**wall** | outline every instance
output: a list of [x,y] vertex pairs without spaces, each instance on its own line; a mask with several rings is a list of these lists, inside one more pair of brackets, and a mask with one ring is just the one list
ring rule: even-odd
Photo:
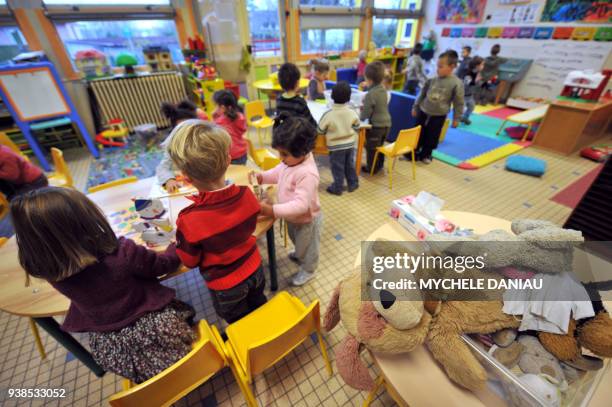
[[512,96],[540,97],[552,99],[560,94],[562,87],[563,80],[569,71],[588,69],[600,70],[605,66],[612,66],[612,60],[610,56],[612,48],[612,42],[579,41],[567,40],[498,39],[478,38],[455,38],[441,37],[442,27],[474,27],[535,26],[539,27],[548,26],[602,26],[594,24],[584,24],[576,22],[568,23],[547,23],[539,22],[546,0],[533,0],[528,4],[538,4],[538,8],[534,23],[511,24],[507,22],[501,23],[495,21],[495,17],[501,13],[512,9],[513,5],[500,5],[498,0],[488,0],[485,9],[483,21],[479,24],[436,24],[436,17],[439,0],[431,0],[426,2],[424,22],[422,34],[426,35],[430,30],[434,30],[438,40],[437,52],[452,48],[459,52],[462,46],[467,45],[471,46],[473,50],[473,55],[487,56],[492,45],[501,44],[501,56],[518,58],[533,59],[534,61],[526,77],[514,86]]

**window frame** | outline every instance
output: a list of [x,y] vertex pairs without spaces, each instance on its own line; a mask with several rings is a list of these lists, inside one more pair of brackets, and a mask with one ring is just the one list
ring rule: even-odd
[[[410,0],[402,0],[400,4],[400,9],[386,9],[373,7],[375,0],[365,0],[371,2],[372,7],[371,10],[371,20],[372,22],[370,36],[370,40],[373,36],[374,28],[374,18],[389,19],[397,19],[396,38],[396,43],[399,41],[401,29],[405,29],[406,20],[415,20],[417,25],[416,28],[416,35],[415,44],[419,36],[422,25],[422,19],[424,16],[424,9],[426,0],[420,0],[420,7],[413,10],[406,9]],[[386,47],[377,47],[378,50]]]
[[[279,32],[280,46],[280,55],[257,55],[253,52],[251,52],[251,56],[257,65],[261,65],[277,63],[283,61],[287,53],[287,47],[286,22],[284,17],[285,11],[285,0],[277,0],[278,4],[277,12],[278,11]],[[245,0],[244,3],[244,13],[249,26],[248,34],[249,36],[248,41],[248,45],[253,46],[253,43],[251,35],[251,26],[248,14],[247,1]]]

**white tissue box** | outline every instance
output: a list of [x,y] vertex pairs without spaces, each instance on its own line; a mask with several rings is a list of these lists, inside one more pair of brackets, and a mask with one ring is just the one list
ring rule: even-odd
[[390,212],[390,216],[398,220],[399,223],[419,240],[424,240],[429,234],[440,233],[453,233],[455,230],[455,225],[439,214],[432,220],[424,216],[409,203],[415,199],[411,195],[394,201],[393,200]]

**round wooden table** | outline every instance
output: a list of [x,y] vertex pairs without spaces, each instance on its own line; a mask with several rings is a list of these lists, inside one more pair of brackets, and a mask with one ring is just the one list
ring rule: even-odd
[[[253,86],[259,91],[266,93],[278,92],[282,92],[283,90],[278,82],[274,83],[271,79],[264,79],[253,82]],[[299,89],[307,88],[309,83],[309,79],[301,78],[299,82]]]
[[[53,316],[64,315],[69,308],[70,300],[56,290],[44,280],[31,278],[29,287],[25,286],[25,272],[19,264],[16,240],[13,236],[0,250],[0,310],[17,315],[31,318],[93,371],[99,377],[105,373],[93,360],[88,352],[69,334],[61,330]],[[89,194],[88,197],[99,206],[106,215],[129,208],[132,197],[149,197],[152,192],[159,189],[155,177],[152,177]],[[275,219],[267,217],[259,217],[254,235],[258,237],[266,235],[269,260],[270,286],[274,292],[278,288],[273,224]],[[248,174],[250,169],[244,166],[233,165],[228,168],[226,178],[239,185],[248,185]],[[170,218],[174,222],[179,212],[192,202],[183,195],[168,196]],[[189,271],[185,267],[170,276],[173,276]],[[44,353],[39,338],[35,339],[44,358]],[[34,325],[35,335],[38,335]]]
[[[408,353],[391,355],[387,355],[370,352],[374,361],[380,372],[378,385],[384,385],[391,397],[401,406],[436,406],[440,405],[459,406],[489,406],[506,405],[499,397],[487,389],[474,393],[460,387],[453,383],[433,358],[430,352],[426,348],[424,344]],[[463,228],[472,228],[476,234],[482,234],[494,229],[502,229],[510,232],[511,222],[490,216],[465,212],[451,211],[441,212],[447,219]],[[374,241],[381,238],[391,241],[416,241],[417,239],[405,229],[396,220],[390,220],[367,237],[366,241]],[[355,265],[361,264],[361,254],[358,254]]]

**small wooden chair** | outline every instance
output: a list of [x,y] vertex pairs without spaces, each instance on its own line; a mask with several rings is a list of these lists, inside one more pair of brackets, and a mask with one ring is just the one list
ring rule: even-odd
[[383,146],[377,147],[371,171],[371,176],[373,174],[379,154],[386,156],[388,160],[389,186],[392,190],[392,174],[396,158],[406,153],[410,152],[412,156],[412,168],[413,180],[416,180],[416,169],[415,150],[418,144],[421,130],[421,125],[413,128],[401,130],[395,142]]
[[138,178],[135,176],[131,176],[125,178],[119,179],[91,187],[88,189],[88,193],[92,193],[96,192],[117,186],[138,181]]
[[66,187],[73,188],[73,179],[69,169],[65,161],[63,156],[63,152],[57,148],[51,147],[51,152],[53,163],[55,168],[55,172],[48,177],[49,183],[51,186],[62,187]]
[[[256,100],[245,104],[245,113],[246,119],[248,126],[255,127],[259,141],[261,147],[263,147],[263,140],[265,139],[265,135],[268,129],[274,125],[274,121],[270,117],[266,115],[264,102],[260,100]],[[263,137],[261,135],[263,129]]]

